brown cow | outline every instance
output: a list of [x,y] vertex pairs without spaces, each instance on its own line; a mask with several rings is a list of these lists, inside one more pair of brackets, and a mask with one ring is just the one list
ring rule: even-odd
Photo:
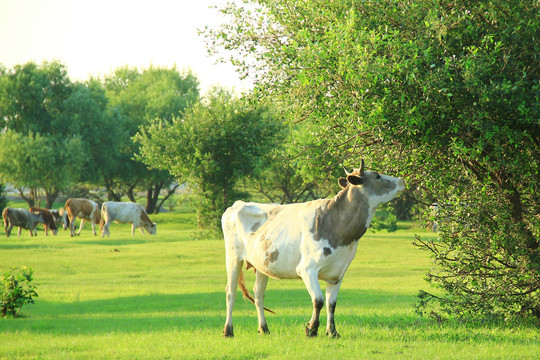
[[41,219],[40,223],[44,224],[44,228],[46,236],[48,236],[48,230],[50,229],[53,234],[53,235],[57,235],[58,229],[53,214],[47,209],[34,207],[30,207],[30,212],[36,215],[40,215]]
[[21,234],[22,228],[30,230],[30,237],[34,235],[37,224],[42,221],[42,216],[31,213],[29,210],[20,208],[12,208],[7,207],[3,211],[2,215],[4,220],[4,226],[6,237],[10,236],[13,226],[19,226],[18,235],[19,238]]
[[[100,208],[96,202],[82,198],[69,198],[65,204],[65,211],[63,216],[64,226],[64,230],[69,224],[71,236],[79,235],[84,225],[85,220],[90,221],[92,225],[93,234],[96,235],[95,224],[99,224],[101,230],[103,225],[101,219],[101,215]],[[81,219],[80,227],[77,233],[75,233],[75,221],[77,217]]]

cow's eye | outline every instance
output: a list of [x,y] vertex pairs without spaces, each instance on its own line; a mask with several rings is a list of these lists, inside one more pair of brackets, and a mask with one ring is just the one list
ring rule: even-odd
[[378,173],[376,176],[376,179],[381,179],[381,177]]

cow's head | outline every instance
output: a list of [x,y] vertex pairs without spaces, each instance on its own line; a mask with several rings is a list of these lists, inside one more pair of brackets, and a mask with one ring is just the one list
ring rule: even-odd
[[144,227],[147,232],[151,235],[155,235],[157,230],[157,225],[156,223],[152,223],[150,224],[145,224]]
[[355,169],[351,172],[346,171],[347,177],[345,178],[341,177],[338,181],[341,187],[345,188],[350,185],[354,187],[353,189],[361,192],[368,197],[370,208],[373,208],[380,204],[390,201],[404,191],[406,187],[405,181],[403,179],[381,174],[371,171],[365,171],[364,165],[364,161],[362,160],[360,169]]

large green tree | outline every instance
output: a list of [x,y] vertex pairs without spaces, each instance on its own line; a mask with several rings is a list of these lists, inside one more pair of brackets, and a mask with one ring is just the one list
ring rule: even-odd
[[117,69],[103,80],[111,109],[117,111],[122,118],[124,133],[116,139],[117,148],[115,154],[118,158],[118,166],[105,177],[105,184],[109,193],[109,197],[117,200],[125,193],[131,200],[135,202],[135,190],[141,190],[146,191],[147,195],[146,211],[150,213],[159,210],[158,199],[161,189],[167,189],[174,179],[167,170],[149,170],[147,166],[133,158],[133,154],[138,152],[138,145],[133,142],[132,137],[138,132],[139,127],[147,125],[153,120],[158,118],[169,123],[174,117],[180,116],[188,105],[198,100],[198,80],[191,72],[180,73],[175,67],[169,68],[151,67],[141,70],[129,67],[122,67]]
[[212,230],[219,228],[220,216],[225,209],[239,198],[236,186],[240,179],[260,172],[266,164],[271,150],[275,145],[282,130],[281,124],[266,107],[255,107],[247,101],[236,97],[229,91],[216,87],[205,98],[188,109],[183,117],[174,119],[171,123],[161,120],[156,120],[148,127],[142,128],[136,139],[140,142],[140,158],[147,164],[153,167],[170,171],[176,178],[185,179],[199,196],[198,209],[200,227]]
[[[65,114],[65,103],[71,100],[76,87],[69,79],[65,68],[60,62],[44,62],[39,65],[32,62],[15,66],[11,69],[0,67],[0,137],[1,154],[0,159],[0,176],[5,181],[13,183],[19,190],[21,196],[32,206],[36,204],[38,189],[44,189],[47,207],[51,207],[59,192],[79,180],[79,176],[84,160],[83,155],[85,150],[83,139],[78,132],[73,132],[74,123],[72,118]],[[30,189],[29,194],[25,194],[23,189]]]
[[303,123],[319,143],[346,163],[364,156],[379,168],[406,176],[410,187],[427,203],[435,201],[444,205],[441,214],[452,219],[451,223],[443,223],[439,242],[418,241],[417,246],[428,251],[438,266],[428,274],[430,282],[443,290],[443,296],[422,292],[422,305],[432,299],[438,300],[446,312],[462,315],[483,315],[540,314],[540,257],[538,240],[540,236],[540,202],[538,184],[540,169],[540,138],[538,42],[540,5],[536,0],[485,1],[451,0],[429,1],[322,1],[259,0],[246,2],[246,6],[229,5],[222,11],[232,18],[221,28],[207,31],[210,47],[218,52],[227,51],[240,71],[254,79],[261,101],[268,100],[282,104],[292,119]]

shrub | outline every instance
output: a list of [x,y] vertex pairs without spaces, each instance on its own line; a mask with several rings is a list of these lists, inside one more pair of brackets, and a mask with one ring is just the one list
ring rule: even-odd
[[0,312],[3,317],[11,316],[14,317],[18,317],[19,315],[20,308],[26,304],[34,303],[34,297],[39,297],[35,290],[35,286],[31,284],[32,280],[33,270],[30,268],[22,267],[18,273],[16,267],[11,271],[5,271],[0,274]]

